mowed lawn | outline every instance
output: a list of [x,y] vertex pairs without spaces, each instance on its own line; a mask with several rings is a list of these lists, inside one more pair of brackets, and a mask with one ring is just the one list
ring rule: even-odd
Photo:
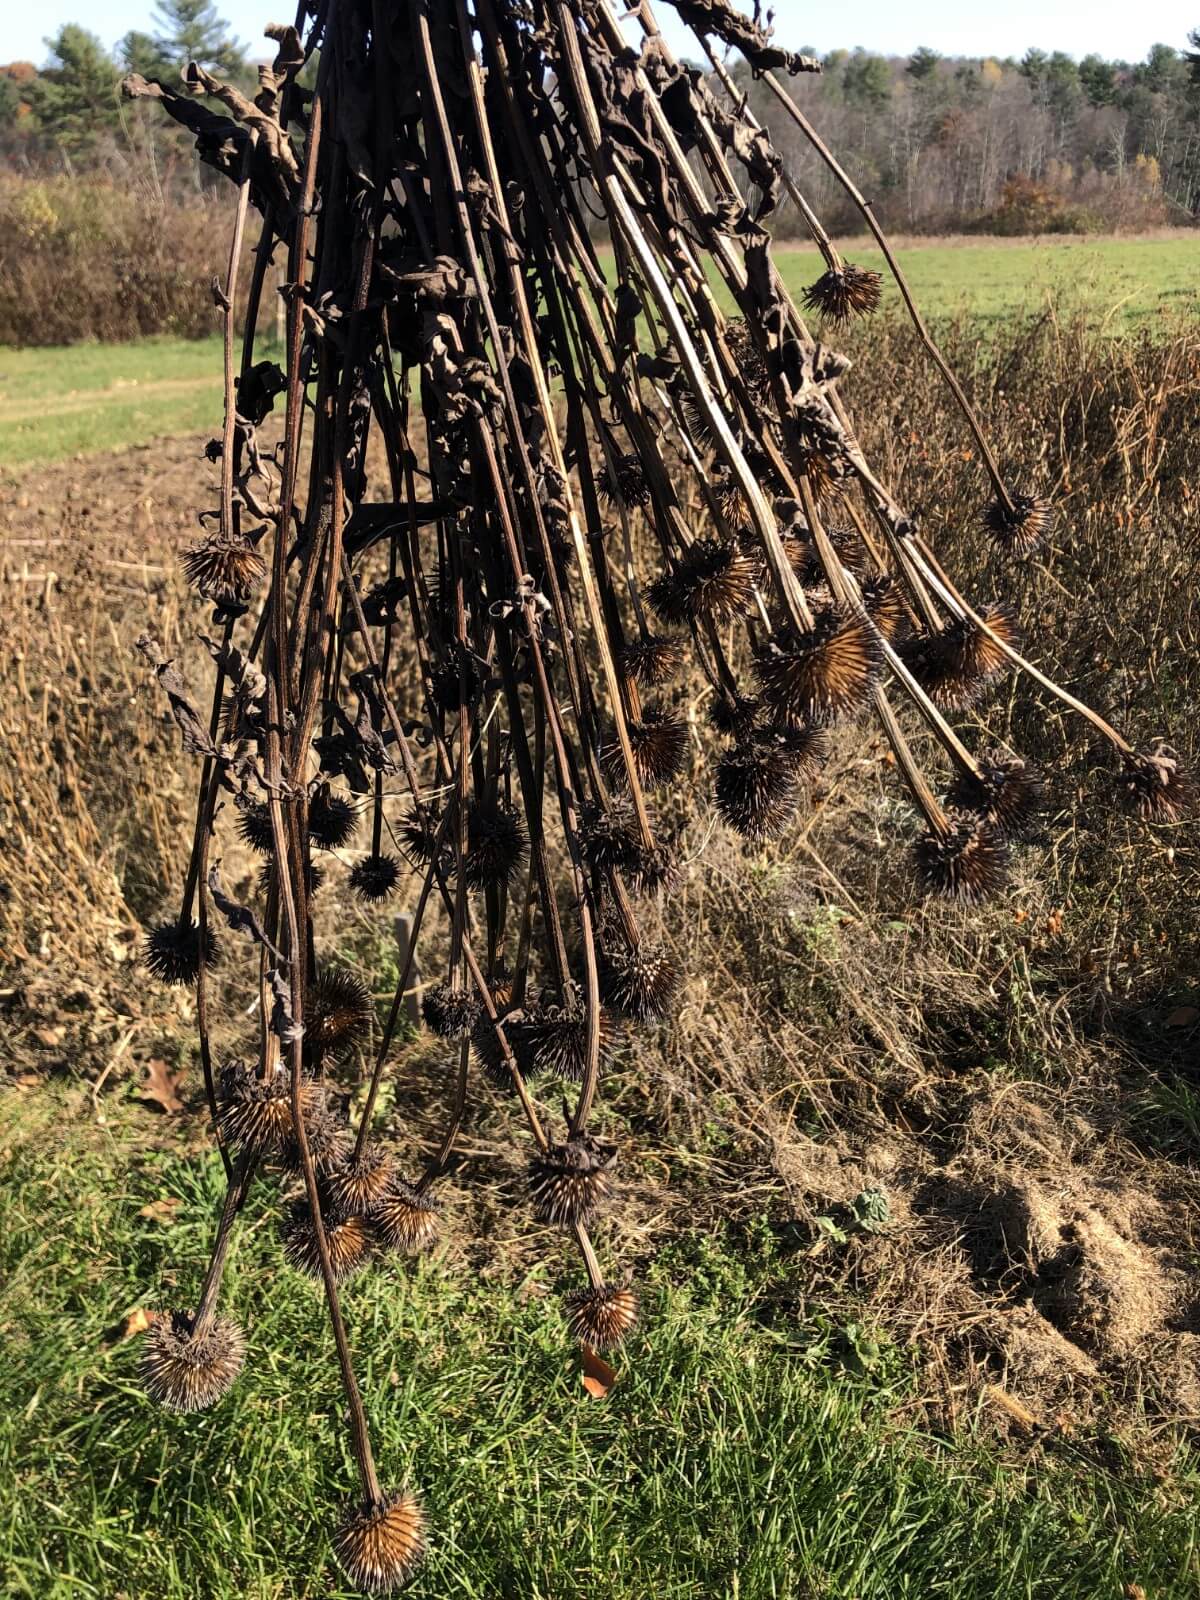
[[[801,1311],[802,1256],[764,1222],[738,1233],[683,1233],[640,1269],[645,1321],[618,1357],[622,1376],[605,1400],[586,1395],[558,1297],[574,1281],[564,1249],[547,1236],[544,1262],[471,1273],[460,1250],[371,1267],[346,1288],[345,1306],[384,1481],[420,1487],[431,1522],[429,1561],[408,1592],[417,1600],[1114,1600],[1185,1600],[1196,1595],[1199,1481],[1184,1457],[1136,1465],[1119,1439],[1023,1441],[999,1451],[986,1409],[949,1436],[925,1428],[907,1353],[871,1344],[868,1332]],[[152,1406],[138,1382],[139,1338],[121,1338],[122,1320],[137,1307],[193,1304],[222,1187],[217,1157],[166,1150],[147,1112],[106,1097],[107,1126],[96,1127],[87,1095],[41,1087],[0,1097],[0,1571],[8,1600],[351,1600],[330,1559],[329,1536],[354,1482],[332,1347],[317,1288],[280,1261],[277,1198],[266,1183],[256,1185],[226,1281],[226,1306],[247,1329],[248,1363],[230,1396],[211,1412],[171,1416]]]
[[[208,429],[219,432],[221,411],[220,346],[216,337],[198,342],[162,338],[126,345],[24,350],[0,349],[0,472]],[[899,249],[900,262],[922,310],[933,321],[966,314],[986,324],[1007,316],[1036,313],[1052,302],[1064,316],[1083,306],[1091,317],[1116,332],[1153,327],[1200,313],[1200,235],[1126,240],[1050,238],[1032,242],[953,240],[906,244]],[[797,295],[818,276],[822,265],[814,250],[781,247],[778,258],[786,280]],[[844,246],[848,260],[883,269],[879,253],[857,240]],[[904,315],[899,295],[890,279],[885,290],[885,314]]]

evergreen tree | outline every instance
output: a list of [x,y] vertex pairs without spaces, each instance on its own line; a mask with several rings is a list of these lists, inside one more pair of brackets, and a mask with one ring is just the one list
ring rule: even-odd
[[180,69],[192,60],[206,69],[226,77],[237,77],[246,70],[246,57],[242,45],[230,36],[226,22],[220,16],[211,0],[161,0],[155,12],[155,20],[160,30],[153,39],[160,56]]
[[53,38],[46,41],[52,60],[31,86],[33,107],[43,129],[63,148],[72,152],[86,150],[119,126],[118,68],[96,35],[75,24],[67,24]]

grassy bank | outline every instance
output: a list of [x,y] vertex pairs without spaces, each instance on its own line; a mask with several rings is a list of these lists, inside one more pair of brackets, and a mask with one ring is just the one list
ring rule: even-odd
[[[735,1236],[683,1234],[645,1270],[645,1328],[622,1353],[623,1377],[605,1401],[587,1398],[563,1332],[553,1267],[477,1279],[446,1249],[415,1266],[374,1266],[346,1294],[384,1474],[421,1486],[438,1532],[413,1596],[644,1599],[835,1600],[1119,1600],[1134,1582],[1153,1600],[1195,1593],[1199,1476],[1181,1459],[1170,1474],[1138,1471],[1113,1440],[1106,1460],[1062,1437],[1003,1461],[969,1420],[957,1437],[931,1437],[904,1424],[914,1389],[908,1354],[799,1312],[797,1262],[786,1241],[761,1221]],[[1,1099],[0,1316],[8,1355],[0,1379],[0,1555],[6,1594],[40,1600],[113,1600],[116,1595],[244,1600],[350,1593],[328,1574],[328,1533],[353,1480],[336,1421],[341,1403],[317,1289],[282,1267],[272,1221],[256,1224],[238,1245],[227,1298],[249,1332],[250,1360],[232,1395],[212,1413],[176,1418],[153,1410],[137,1383],[138,1342],[113,1332],[154,1284],[164,1303],[188,1303],[201,1277],[221,1176],[215,1158],[156,1149],[148,1113],[118,1108],[104,1132],[88,1125],[86,1098],[13,1092]]]

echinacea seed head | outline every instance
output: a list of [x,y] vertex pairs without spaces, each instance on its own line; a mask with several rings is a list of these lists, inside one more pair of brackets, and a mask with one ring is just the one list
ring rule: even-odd
[[[252,1068],[234,1060],[221,1069],[218,1080],[218,1117],[221,1136],[229,1144],[239,1149],[259,1153],[283,1153],[292,1131],[290,1075],[278,1068],[261,1080]],[[307,1113],[311,1108],[315,1091],[311,1083],[301,1082],[301,1102]]]
[[1194,779],[1181,765],[1175,751],[1163,741],[1156,741],[1150,748],[1123,755],[1120,782],[1126,803],[1142,820],[1150,822],[1177,822],[1194,810],[1197,790]]
[[781,634],[759,651],[755,665],[763,698],[781,721],[806,725],[827,723],[860,710],[870,695],[882,670],[882,648],[874,628],[863,610],[832,605],[820,614],[811,629]]
[[915,858],[918,877],[924,892],[970,905],[978,904],[1002,890],[1007,879],[1008,853],[1006,843],[995,827],[985,817],[959,812],[949,812],[944,830],[930,828],[915,846]]
[[696,541],[679,559],[673,572],[662,574],[649,585],[647,597],[658,616],[667,624],[682,625],[707,619],[719,625],[725,624],[744,614],[752,604],[757,568],[755,559],[738,541],[704,538]]
[[644,941],[632,948],[614,938],[599,951],[599,972],[600,990],[602,1001],[620,1015],[635,1021],[650,1022],[661,1020],[670,1012],[681,982],[678,964],[664,947]]
[[649,484],[640,458],[635,452],[615,455],[611,467],[606,463],[600,479],[601,493],[611,504],[622,500],[627,507],[643,507],[649,504],[651,496]]
[[891,575],[885,573],[864,580],[861,586],[861,593],[864,607],[882,636],[889,642],[895,641],[908,620],[900,589]]
[[588,1222],[610,1195],[608,1171],[615,1157],[615,1150],[584,1134],[558,1144],[551,1144],[532,1158],[529,1166],[528,1185],[534,1216],[538,1221],[565,1228]]
[[762,746],[755,742],[740,742],[722,754],[717,763],[714,776],[714,797],[719,814],[739,834],[756,843],[775,837],[785,829],[795,812],[799,796],[799,782],[792,762],[781,748],[772,745]]
[[[670,712],[648,706],[640,719],[627,721],[627,730],[638,780],[643,788],[652,788],[668,782],[677,775],[683,765],[687,749],[687,728],[682,720]],[[601,760],[606,776],[615,785],[623,784],[627,779],[623,750],[615,733],[601,751]]]
[[516,811],[502,804],[473,801],[470,806],[468,816],[468,851],[464,866],[464,876],[468,889],[481,890],[511,884],[520,876],[528,858],[528,838],[523,821]]
[[[256,880],[259,893],[264,899],[269,895],[274,880],[275,862],[273,857],[262,862]],[[324,871],[318,863],[308,860],[305,876],[307,888],[307,892],[310,897],[316,894],[324,881]]]
[[394,1158],[388,1149],[368,1142],[358,1157],[352,1153],[325,1174],[325,1184],[333,1208],[341,1215],[367,1215],[388,1190],[395,1174]]
[[268,855],[274,852],[274,836],[269,807],[265,802],[249,802],[238,806],[237,828],[238,834],[249,847],[259,854]]
[[369,1218],[373,1233],[384,1247],[406,1253],[415,1253],[428,1247],[437,1236],[439,1207],[433,1199],[394,1172],[391,1182],[372,1207]]
[[978,772],[961,772],[949,795],[951,805],[957,809],[976,813],[985,818],[1004,838],[1018,837],[1028,826],[1042,805],[1043,786],[1038,772],[1021,758],[997,749],[982,752],[977,764]]
[[1053,525],[1053,511],[1049,501],[1037,496],[1024,494],[1010,495],[1011,505],[1007,505],[999,497],[990,502],[983,514],[983,523],[986,530],[1005,552],[1019,559],[1028,559],[1043,545]]
[[479,1011],[479,1004],[473,993],[444,982],[431,986],[424,995],[422,1001],[422,1014],[425,1024],[437,1037],[449,1040],[460,1038],[472,1030]]
[[178,1310],[160,1315],[149,1327],[142,1356],[142,1378],[149,1396],[159,1404],[174,1411],[189,1412],[208,1408],[222,1398],[232,1386],[242,1368],[245,1352],[244,1336],[236,1320],[219,1315],[198,1333],[194,1331],[193,1316]]
[[[363,1266],[368,1254],[371,1238],[367,1220],[359,1215],[344,1216],[331,1209],[323,1210],[322,1219],[332,1275],[339,1282],[347,1278]],[[283,1243],[285,1257],[294,1268],[311,1277],[320,1277],[322,1270],[315,1220],[306,1200],[301,1199],[293,1204],[284,1222]]]
[[150,974],[171,987],[181,987],[195,983],[199,975],[202,957],[205,970],[212,970],[219,962],[218,946],[211,930],[207,930],[202,941],[198,923],[171,921],[154,928],[148,935],[143,954],[144,963]]
[[840,267],[830,268],[805,291],[804,300],[806,307],[839,324],[843,324],[855,318],[870,315],[879,307],[882,291],[882,274],[844,262]]
[[319,970],[308,996],[305,1018],[305,1048],[312,1060],[342,1057],[367,1040],[376,1017],[375,1004],[370,990],[362,979],[345,967],[328,964]]
[[627,645],[621,653],[620,664],[627,675],[640,686],[651,689],[661,687],[676,677],[686,658],[686,648],[681,638],[669,636],[645,636]]
[[426,1517],[420,1501],[406,1490],[387,1496],[378,1503],[359,1503],[346,1514],[335,1535],[334,1544],[337,1557],[351,1582],[361,1591],[368,1594],[387,1594],[403,1584],[422,1562],[426,1546]]
[[381,904],[389,898],[398,885],[401,872],[400,864],[394,856],[384,853],[364,857],[357,862],[351,872],[349,881],[351,889],[360,899],[368,904]]
[[709,704],[708,715],[715,730],[723,735],[740,739],[749,735],[762,706],[757,697],[723,691],[715,694]]
[[610,1349],[620,1344],[636,1324],[639,1310],[637,1296],[630,1285],[606,1285],[572,1293],[565,1298],[570,1332],[579,1342],[599,1350]]
[[348,797],[334,792],[328,782],[319,782],[310,796],[308,810],[308,829],[311,842],[318,849],[331,850],[341,848],[353,837],[358,825],[358,811]]
[[256,549],[245,541],[215,535],[189,548],[183,555],[182,564],[186,578],[201,597],[223,608],[243,608],[250,603],[266,572],[266,563]]
[[[339,1114],[331,1105],[324,1091],[314,1085],[308,1105],[304,1113],[304,1129],[309,1156],[317,1174],[326,1175],[344,1164],[348,1158],[351,1147],[351,1136],[344,1116]],[[291,1172],[302,1173],[303,1165],[299,1143],[292,1128],[281,1152],[282,1163]]]

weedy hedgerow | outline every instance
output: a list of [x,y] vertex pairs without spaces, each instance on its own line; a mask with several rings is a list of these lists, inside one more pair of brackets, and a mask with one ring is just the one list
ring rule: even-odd
[[[163,982],[194,987],[202,1069],[228,1182],[210,1265],[195,1307],[162,1313],[146,1338],[146,1387],[177,1410],[210,1405],[256,1366],[252,1340],[218,1307],[232,1233],[259,1174],[298,1178],[280,1233],[285,1260],[323,1285],[360,1485],[333,1540],[348,1578],[367,1593],[405,1582],[438,1532],[415,1490],[381,1477],[351,1347],[341,1288],[383,1252],[427,1249],[438,1229],[437,1185],[453,1159],[477,1073],[516,1096],[532,1143],[525,1188],[532,1220],[573,1240],[587,1281],[567,1295],[565,1325],[587,1349],[616,1347],[638,1322],[638,1290],[602,1262],[592,1232],[619,1195],[619,1149],[595,1131],[596,1092],[615,1041],[634,1025],[671,1027],[683,975],[661,939],[662,903],[682,877],[676,831],[646,796],[679,772],[690,746],[669,674],[694,655],[725,743],[713,783],[720,815],[753,843],[788,824],[828,757],[831,727],[872,716],[917,817],[911,873],[925,894],[973,906],[1004,887],[1013,845],[1038,814],[1040,781],[1014,750],[973,751],[949,720],[1022,675],[1097,733],[1109,751],[1116,797],[1145,822],[1176,821],[1192,805],[1193,784],[1171,745],[1135,743],[1024,655],[1009,606],[950,576],[930,536],[867,462],[840,388],[850,361],[815,338],[773,267],[766,220],[791,178],[744,106],[717,103],[727,80],[709,41],[737,44],[875,228],[871,212],[773,72],[818,70],[717,0],[686,5],[714,71],[706,81],[676,63],[643,7],[644,48],[634,57],[609,10],[572,0],[399,5],[386,15],[351,0],[298,29],[272,28],[277,50],[254,103],[192,63],[184,92],[132,75],[126,93],[159,101],[238,190],[223,309],[225,398],[220,497],[184,562],[199,598],[212,606],[213,699],[204,713],[183,669],[149,633],[138,641],[188,754],[200,763],[193,838],[177,914],[149,934],[146,962]],[[350,1120],[338,1075],[376,1021],[373,990],[358,972],[317,957],[325,860],[370,835],[350,883],[361,905],[381,916],[407,862],[423,886],[366,1096]],[[375,1113],[425,920],[448,927],[446,960],[422,996],[422,1016],[444,1051],[445,1129],[420,1169],[377,1140]],[[925,348],[949,386],[989,485],[975,520],[1006,573],[1041,550],[1055,523],[1045,495],[1003,473],[967,397],[922,323],[885,239],[875,233]],[[258,973],[258,1027],[239,1060],[213,1062],[209,974],[240,954]],[[881,277],[844,261],[813,217],[825,270],[805,299],[826,330],[877,308]],[[257,310],[275,250],[289,257],[287,367],[255,360]],[[219,838],[232,825],[264,861],[253,905],[226,892]],[[240,364],[233,339],[237,281],[249,208],[261,214]],[[898,719],[899,705],[919,716],[953,779],[946,800]],[[588,241],[598,207],[619,267],[610,290]],[[880,1359],[876,1340],[852,1323],[845,1343],[863,1371]],[[257,431],[283,395],[282,451],[268,458]],[[737,303],[729,320],[709,297],[700,251]],[[388,463],[381,497],[365,463],[374,436]],[[635,554],[648,529],[662,567],[651,577]],[[880,1202],[860,1196],[859,1232],[882,1223]],[[298,72],[320,46],[315,89],[300,88]],[[352,110],[365,83],[376,85],[365,123]],[[684,484],[698,488],[705,518],[685,512]],[[832,940],[814,925],[814,962]],[[606,542],[603,506],[622,530]]]

